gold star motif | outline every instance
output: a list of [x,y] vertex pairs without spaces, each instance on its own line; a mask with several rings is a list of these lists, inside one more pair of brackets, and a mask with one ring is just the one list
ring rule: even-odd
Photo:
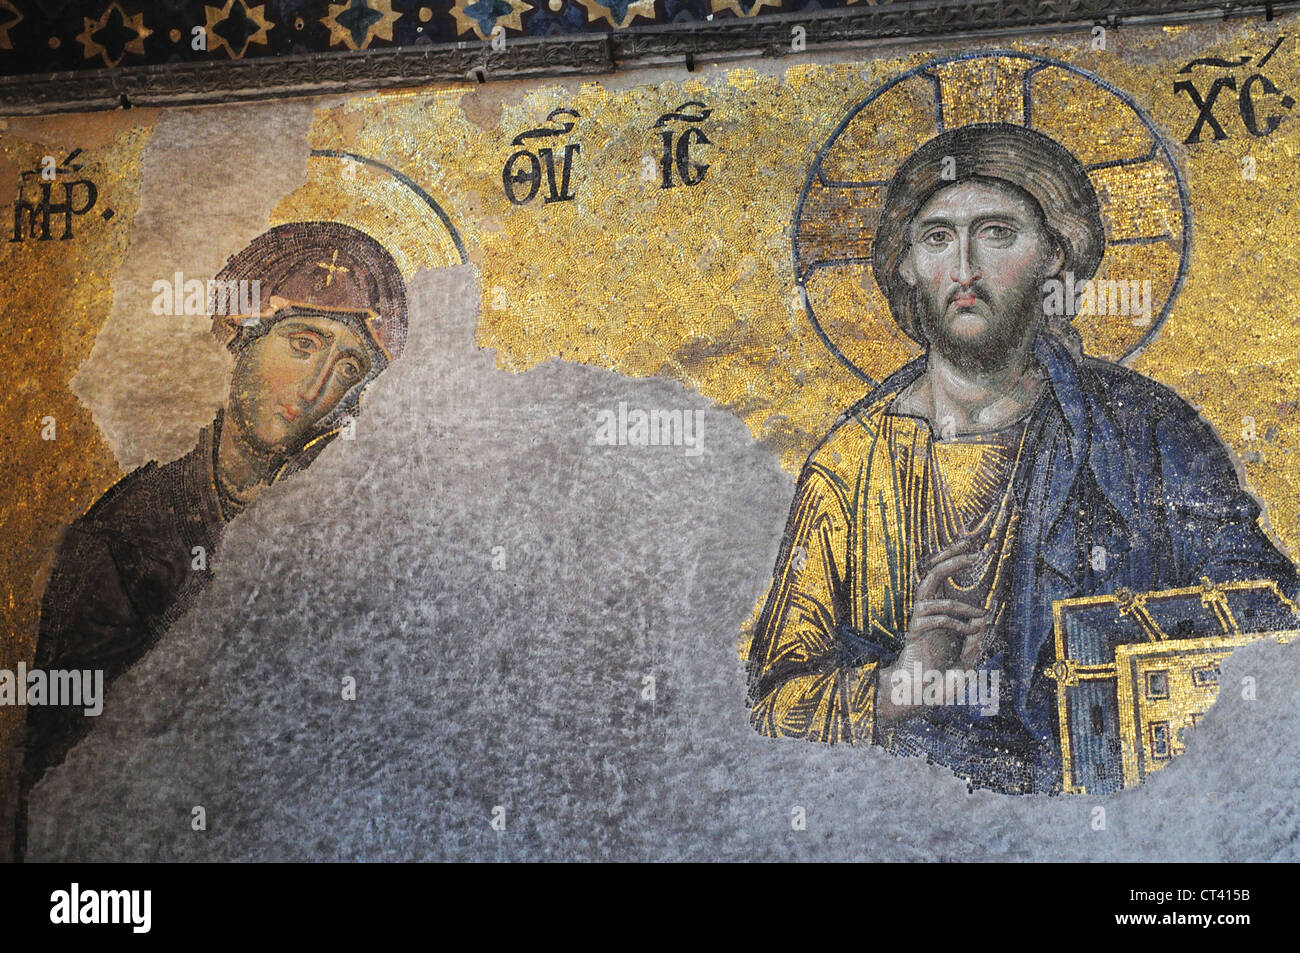
[[[205,5],[204,9],[206,17],[206,33],[208,38],[209,50],[224,49],[232,59],[242,59],[250,44],[269,45],[268,32],[275,27],[265,17],[265,4],[250,8],[244,0],[226,0],[225,6],[220,8],[210,5]],[[242,48],[238,52],[233,49],[227,39],[216,31],[217,26],[230,17],[237,2],[245,17],[258,25],[258,30],[247,38]]]
[[12,41],[9,35],[9,31],[24,19],[22,13],[8,0],[0,0],[0,10],[12,14],[14,18],[0,24],[0,49],[13,49]]
[[[769,5],[779,7],[782,0],[753,0],[752,6],[746,11],[741,5],[739,0],[710,0],[710,8],[715,14],[724,10],[732,11],[737,17],[750,17],[756,15],[764,6]],[[846,0],[851,4],[857,0]]]
[[393,27],[400,14],[392,11],[391,0],[366,0],[366,7],[376,13],[380,14],[380,19],[370,24],[363,40],[359,45],[356,41],[351,30],[337,22],[337,17],[352,6],[352,2],[337,4],[330,4],[328,16],[321,18],[320,22],[330,30],[330,45],[344,44],[351,50],[366,49],[376,36],[389,42],[393,42]]
[[522,31],[522,14],[532,8],[526,0],[505,0],[511,9],[509,14],[496,18],[493,26],[485,34],[478,19],[468,13],[467,9],[481,3],[486,5],[488,0],[455,0],[451,13],[457,25],[457,35],[473,31],[481,40],[489,40],[493,31],[498,27]]
[[329,262],[317,262],[316,266],[328,271],[326,287],[330,286],[336,271],[346,273],[350,272],[350,269],[344,266],[339,266],[336,264],[339,251],[335,249]]
[[[107,67],[112,68],[117,66],[128,52],[138,55],[145,54],[144,41],[153,31],[144,27],[144,14],[140,13],[133,16],[128,16],[118,2],[114,0],[104,11],[97,22],[83,16],[83,32],[76,38],[83,45],[84,58],[91,59],[97,56],[101,57]],[[136,36],[125,44],[116,58],[111,58],[106,48],[93,39],[94,34],[106,28],[114,10],[118,13],[125,26],[135,32]]]
[[627,4],[621,21],[617,19],[617,15],[612,8],[601,3],[597,0],[579,0],[588,11],[588,22],[603,19],[615,28],[624,28],[631,24],[634,19],[640,17],[653,20],[656,16],[654,0],[635,0]]

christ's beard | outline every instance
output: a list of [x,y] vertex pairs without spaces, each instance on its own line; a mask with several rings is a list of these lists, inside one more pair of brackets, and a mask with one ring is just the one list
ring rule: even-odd
[[1029,282],[1009,294],[1004,308],[997,308],[981,288],[973,292],[993,311],[994,318],[986,329],[975,337],[962,337],[952,333],[941,312],[936,313],[931,300],[921,293],[916,296],[921,328],[931,347],[952,364],[966,371],[991,372],[1003,368],[1041,319],[1042,313],[1039,291],[1042,282]]

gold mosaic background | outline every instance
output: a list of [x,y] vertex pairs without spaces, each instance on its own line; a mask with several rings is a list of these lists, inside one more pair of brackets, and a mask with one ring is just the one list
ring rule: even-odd
[[[518,373],[553,358],[605,367],[632,377],[665,376],[736,413],[792,474],[841,410],[862,395],[862,385],[817,339],[799,301],[791,257],[793,210],[814,157],[849,110],[887,80],[928,59],[976,48],[941,45],[868,60],[770,62],[721,70],[640,74],[536,86],[496,84],[398,92],[319,103],[304,149],[345,150],[382,162],[416,181],[449,213],[481,278],[480,346],[495,349],[499,366]],[[1292,275],[1294,236],[1300,233],[1299,119],[1257,88],[1262,110],[1287,117],[1268,138],[1249,135],[1227,89],[1214,110],[1230,138],[1183,147],[1197,109],[1173,88],[1180,67],[1195,57],[1260,58],[1286,33],[1264,72],[1285,94],[1300,91],[1300,20],[1111,31],[1107,51],[1091,50],[1087,31],[1000,45],[1084,67],[1132,97],[1165,134],[1188,184],[1194,221],[1189,275],[1168,321],[1132,365],[1193,401],[1243,459],[1248,485],[1265,503],[1273,531],[1292,554],[1300,553],[1300,503],[1296,490],[1300,403],[1300,289]],[[139,171],[158,118],[147,110],[0,123],[0,207],[11,208],[21,171],[80,147],[114,219],[85,219],[74,242],[0,242],[0,346],[7,384],[0,396],[0,518],[5,559],[0,570],[1,665],[11,666],[32,651],[38,601],[55,541],[64,527],[122,474],[108,445],[68,385],[108,315],[139,199]],[[306,215],[338,216],[371,232],[393,249],[404,272],[457,260],[445,233],[410,196],[367,171],[343,180],[312,159],[303,188],[277,199],[273,222]],[[566,141],[582,144],[571,178],[575,201],[512,205],[502,190],[502,167],[516,148],[510,141],[561,106],[581,113]],[[698,187],[659,188],[659,117],[689,100],[703,101],[713,112],[701,126],[712,144],[692,150],[710,169]],[[1125,134],[1095,102],[1061,93],[1053,128],[1065,145],[1088,157]],[[878,377],[912,356],[911,346],[880,316],[863,315],[857,351]],[[846,309],[873,290],[840,286],[832,292]],[[41,418],[58,420],[58,440],[40,440]],[[0,742],[13,730],[10,711],[0,712]],[[1194,73],[1202,93],[1219,70]],[[249,169],[256,169],[259,143],[247,143]],[[1255,180],[1243,178],[1243,159],[1253,160]]]
[[[88,411],[71,392],[69,382],[88,355],[113,302],[113,278],[127,251],[130,222],[138,204],[140,161],[151,136],[154,114],[138,110],[126,122],[112,114],[0,122],[0,206],[6,210],[0,253],[0,363],[5,369],[0,405],[0,504],[0,623],[4,636],[0,644],[0,668],[11,668],[34,653],[38,605],[57,542],[64,528],[123,474]],[[84,174],[90,174],[100,190],[95,210],[113,208],[115,218],[75,222],[85,234],[67,242],[11,242],[13,205],[22,171],[38,167],[44,156],[53,154],[60,163],[76,148],[83,149]],[[0,707],[0,750],[6,750],[22,715],[19,710]],[[56,439],[42,440],[42,420],[54,416]],[[61,222],[51,233],[62,234]]]

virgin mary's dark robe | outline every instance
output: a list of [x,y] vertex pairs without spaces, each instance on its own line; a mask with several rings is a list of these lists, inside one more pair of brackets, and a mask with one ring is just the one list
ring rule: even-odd
[[[211,579],[214,554],[226,522],[216,485],[215,469],[222,417],[220,413],[211,425],[203,429],[193,451],[163,466],[152,462],[126,475],[69,528],[60,545],[43,600],[34,668],[45,670],[103,670],[105,686],[143,656]],[[28,793],[48,768],[60,764],[69,750],[94,724],[78,706],[45,706],[29,708],[16,825],[16,859],[21,859],[24,847]]]
[[[71,526],[62,540],[43,599],[34,668],[45,670],[102,670],[105,687],[148,652],[212,579],[216,551],[225,526],[243,507],[219,492],[216,474],[224,412],[218,412],[212,424],[202,429],[193,451],[164,466],[151,462],[122,478]],[[27,801],[30,791],[48,769],[58,764],[93,725],[80,708],[44,706],[29,708],[15,824],[15,860],[21,860],[25,850]],[[274,470],[273,482],[306,468],[333,438],[337,430],[318,435]]]

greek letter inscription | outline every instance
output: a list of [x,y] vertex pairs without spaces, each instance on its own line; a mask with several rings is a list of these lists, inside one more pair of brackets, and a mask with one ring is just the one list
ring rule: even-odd
[[[520,148],[509,156],[502,170],[502,182],[506,196],[513,205],[525,205],[537,196],[543,183],[542,169],[545,165],[547,190],[543,199],[544,204],[563,201],[572,201],[575,197],[570,185],[574,159],[580,152],[580,143],[565,143],[557,164],[555,149],[557,144],[536,149]],[[521,133],[512,140],[512,145],[523,146],[527,139],[564,137],[571,133],[580,114],[576,110],[560,107],[548,114],[547,121],[550,125],[537,127]]]
[[667,189],[679,184],[673,179],[674,168],[681,184],[688,186],[699,185],[704,179],[710,165],[692,161],[691,145],[710,145],[710,140],[698,125],[684,128],[680,132],[669,124],[676,122],[702,124],[711,114],[712,110],[700,101],[688,101],[673,111],[660,116],[654,125],[655,129],[661,129],[662,149],[660,165],[662,175],[661,188]]
[[[29,239],[48,241],[54,238],[51,226],[61,215],[63,226],[59,240],[72,240],[74,217],[83,216],[95,207],[99,194],[95,183],[89,178],[67,180],[82,170],[83,165],[74,161],[81,153],[82,149],[76,149],[57,165],[52,156],[47,156],[33,168],[22,172],[18,194],[14,201],[13,230],[10,242],[22,242]],[[113,209],[106,209],[99,214],[106,221],[113,216]]]
[[[1263,138],[1272,135],[1286,116],[1273,112],[1260,118],[1261,108],[1268,109],[1262,102],[1264,96],[1278,97],[1271,102],[1290,112],[1297,100],[1285,93],[1261,71],[1277,51],[1286,36],[1282,34],[1255,66],[1256,70],[1239,84],[1237,78],[1232,74],[1215,77],[1203,94],[1195,79],[1177,80],[1173,85],[1174,93],[1185,93],[1198,113],[1184,144],[1200,143],[1203,129],[1208,126],[1214,142],[1224,140],[1230,137],[1214,110],[1224,88],[1237,92],[1237,109],[1246,130],[1252,137]],[[1253,58],[1249,55],[1243,55],[1234,61],[1216,57],[1203,57],[1192,60],[1179,70],[1179,74],[1194,74],[1199,69],[1235,70],[1247,67]]]

